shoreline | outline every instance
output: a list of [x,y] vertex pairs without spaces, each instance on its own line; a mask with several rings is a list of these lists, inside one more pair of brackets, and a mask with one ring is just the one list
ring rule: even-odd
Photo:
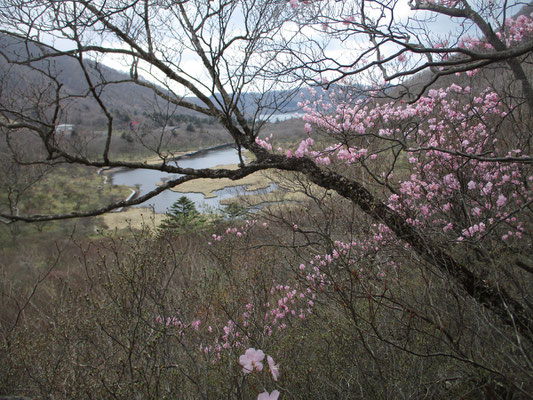
[[[135,197],[138,193],[138,192],[136,189],[130,188],[131,193],[130,194],[124,201],[128,201]],[[123,211],[123,210],[128,207],[121,207],[117,209],[110,212],[118,213]]]
[[[205,154],[207,152],[231,147],[235,147],[235,143],[227,143],[218,145],[185,153],[169,158],[170,161],[174,161],[179,160],[183,158],[189,158]],[[102,167],[98,169],[97,174],[105,177],[104,183],[107,183],[108,175],[128,169],[127,167]],[[158,157],[151,158],[153,159],[143,160],[147,164],[157,164],[161,159]]]
[[[201,195],[206,202],[219,197],[219,206],[222,205],[222,197],[227,190],[236,190],[235,195],[230,197],[249,196],[257,196],[262,191],[270,192],[276,189],[276,185],[262,172],[257,172],[238,181],[234,181],[227,178],[223,178],[214,180],[204,178],[198,179],[193,182],[185,182],[178,187],[169,189],[171,192],[178,193],[182,195]],[[225,149],[236,148],[232,142],[224,144],[188,152],[168,159],[169,160],[184,160],[204,157],[209,158],[210,152],[214,152]],[[104,184],[108,183],[114,186],[113,177],[114,174],[125,170],[134,171],[138,168],[129,169],[125,167],[111,168],[102,167],[96,172],[104,177]],[[132,186],[126,185],[117,185],[130,189],[131,193],[126,197],[124,201],[128,201],[142,193],[138,186]],[[238,168],[238,164],[220,164],[212,168],[222,168],[233,169]],[[123,212],[133,207],[128,206],[119,208],[111,212],[116,213]],[[162,180],[155,185],[159,185],[167,178],[159,178]],[[144,162],[150,163],[151,159]],[[142,204],[137,206],[142,208]],[[134,181],[128,181],[129,184]],[[155,164],[152,160],[152,165]]]
[[171,158],[171,160],[178,160],[182,158],[191,157],[192,157],[206,153],[210,151],[217,150],[229,147],[231,147],[235,148],[235,144],[233,143],[228,143],[224,144],[210,147],[209,148],[201,149]]
[[[235,143],[226,143],[224,144],[218,145],[207,148],[192,151],[172,157],[168,160],[174,161],[186,158],[190,158],[203,155],[211,151],[214,151],[232,147],[235,148]],[[129,169],[126,167],[102,167],[97,170],[97,174],[103,176],[104,180],[103,184],[109,184],[114,185],[112,180],[113,174]],[[123,201],[128,201],[135,197],[139,194],[139,190],[134,188],[134,186],[126,186],[131,192]],[[187,191],[186,193],[195,193],[202,194],[206,199],[216,197],[216,195],[203,193],[202,191]],[[145,160],[145,163],[150,164],[155,164],[156,161],[160,161],[160,158]],[[130,207],[121,207],[110,212],[114,213],[119,213]],[[218,190],[225,189],[224,187]]]

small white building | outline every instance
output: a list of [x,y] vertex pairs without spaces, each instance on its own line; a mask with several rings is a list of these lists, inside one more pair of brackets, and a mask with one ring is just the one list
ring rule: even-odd
[[56,126],[55,132],[58,133],[67,134],[71,134],[74,130],[74,125],[70,124],[60,124]]

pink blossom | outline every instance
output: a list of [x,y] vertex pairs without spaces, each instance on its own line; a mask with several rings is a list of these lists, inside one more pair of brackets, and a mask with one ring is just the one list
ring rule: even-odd
[[496,203],[499,208],[501,208],[506,203],[507,199],[503,194],[500,194],[498,198]]
[[263,140],[258,137],[255,140],[256,143],[263,148],[267,150],[272,150],[272,146],[269,142],[268,144],[268,138],[265,140]]
[[[304,119],[322,132],[329,134],[336,139],[346,133],[357,139],[357,135],[371,135],[387,140],[403,134],[402,127],[414,119],[419,122],[418,129],[405,138],[413,146],[422,150],[412,150],[405,160],[411,164],[411,176],[398,181],[398,194],[391,195],[388,200],[388,206],[404,216],[407,222],[415,226],[439,228],[448,233],[463,232],[457,242],[478,236],[488,230],[481,221],[489,221],[502,218],[502,207],[520,206],[526,197],[531,199],[526,182],[528,178],[533,182],[533,177],[525,176],[519,164],[504,164],[476,161],[468,156],[485,154],[489,157],[502,157],[487,126],[487,117],[501,118],[505,113],[503,101],[491,90],[477,91],[474,99],[471,88],[453,84],[446,89],[433,89],[428,91],[428,95],[411,104],[402,103],[376,104],[371,100],[339,100],[331,95],[329,105],[320,97],[314,103],[308,102]],[[348,166],[362,162],[368,157],[372,160],[377,152],[359,147],[358,141],[333,144],[325,149],[311,148],[312,144],[304,140],[298,148],[296,156],[312,155],[317,164],[322,162],[321,156],[335,157]],[[465,196],[471,202],[467,204],[471,220],[464,231],[464,221],[457,221],[459,204],[451,200]],[[533,22],[523,17],[520,22],[510,21],[501,36],[505,38],[512,27],[520,26],[533,33]],[[487,49],[484,41],[465,38],[462,44]],[[309,272],[308,281],[318,284],[322,280],[317,269],[315,273]],[[519,227],[509,219],[508,223],[513,226],[507,237],[511,237]],[[466,103],[459,102],[457,94],[468,97],[470,101]],[[320,268],[325,258],[308,264]],[[374,240],[384,241],[382,235],[374,235]],[[508,156],[516,157],[515,151],[508,151]],[[407,218],[408,213],[418,218]],[[485,197],[481,202],[479,195]],[[453,131],[454,135],[446,134]]]
[[269,367],[270,370],[272,374],[274,381],[277,381],[279,374],[279,366],[275,364],[275,363],[272,357],[271,356],[267,356],[267,360]]
[[491,191],[493,186],[491,182],[488,182],[482,190],[481,189],[481,194],[484,195],[488,195]]
[[192,321],[191,325],[197,332],[199,329],[199,325],[200,327],[201,321],[199,320],[197,320],[193,322]]
[[355,20],[354,16],[349,16],[345,18],[343,22],[344,25],[349,25],[355,21]]
[[297,0],[290,0],[289,2],[291,7],[294,9],[296,9],[299,5],[299,1]]
[[267,392],[266,391],[258,395],[257,400],[277,400],[279,396],[279,391],[275,390],[270,393],[270,394]]
[[254,348],[248,348],[245,352],[245,354],[240,356],[239,360],[239,364],[243,367],[243,371],[245,374],[250,373],[255,369],[262,372],[263,366],[262,362],[265,356],[264,352],[261,350],[257,350]]
[[329,165],[331,164],[331,161],[329,157],[318,157],[314,160],[318,163],[316,164]]

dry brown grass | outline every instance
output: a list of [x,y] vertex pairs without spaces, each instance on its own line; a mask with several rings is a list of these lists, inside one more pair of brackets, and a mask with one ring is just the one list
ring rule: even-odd
[[143,225],[147,226],[154,229],[161,223],[165,216],[164,214],[158,214],[147,208],[130,208],[124,211],[116,213],[108,213],[102,216],[103,222],[105,226],[104,230],[108,232],[113,231],[117,231],[129,229],[141,229]]
[[[272,183],[268,173],[264,171],[259,171],[239,180],[235,181],[228,178],[214,179],[202,179],[186,182],[171,190],[183,193],[202,193],[207,198],[212,198],[216,197],[215,191],[229,187],[244,186],[247,191],[251,191],[268,188],[271,183]],[[230,165],[221,165],[214,168],[237,169],[237,164],[232,164]]]

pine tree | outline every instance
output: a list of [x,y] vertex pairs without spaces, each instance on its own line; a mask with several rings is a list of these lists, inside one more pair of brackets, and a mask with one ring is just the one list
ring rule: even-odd
[[190,200],[185,196],[181,196],[178,200],[176,200],[166,213],[166,216],[159,228],[161,232],[176,231],[180,232],[194,230],[205,223],[205,219],[196,209],[194,202]]

